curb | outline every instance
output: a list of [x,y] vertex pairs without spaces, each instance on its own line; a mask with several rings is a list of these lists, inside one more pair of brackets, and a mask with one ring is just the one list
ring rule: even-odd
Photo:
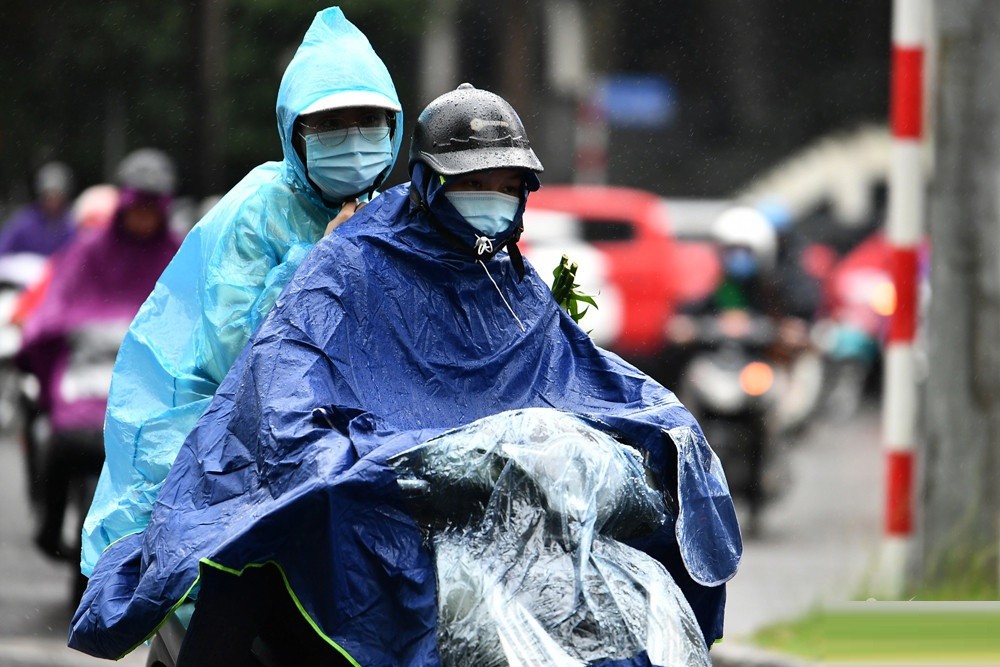
[[713,667],[813,667],[815,663],[805,661],[788,655],[766,650],[750,644],[728,641],[714,646],[710,652]]

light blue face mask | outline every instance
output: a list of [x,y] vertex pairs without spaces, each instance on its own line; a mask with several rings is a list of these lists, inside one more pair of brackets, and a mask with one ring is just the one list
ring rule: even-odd
[[369,190],[380,173],[388,167],[392,159],[391,141],[388,136],[374,142],[363,137],[358,128],[352,127],[342,143],[332,146],[323,145],[321,134],[304,135],[306,146],[307,170],[309,177],[329,199],[341,201]]
[[511,228],[520,205],[520,198],[493,191],[456,191],[444,193],[448,200],[463,218],[486,237],[495,238]]

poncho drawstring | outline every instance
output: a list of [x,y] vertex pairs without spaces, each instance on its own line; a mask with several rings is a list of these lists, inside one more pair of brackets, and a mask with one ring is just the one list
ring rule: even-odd
[[482,260],[476,260],[483,267],[484,271],[490,280],[505,305],[518,324],[522,332],[527,331],[521,320],[517,316],[495,281],[492,277],[488,269]]

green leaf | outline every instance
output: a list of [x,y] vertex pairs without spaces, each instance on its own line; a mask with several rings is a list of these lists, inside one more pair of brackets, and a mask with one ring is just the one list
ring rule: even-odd
[[[597,303],[593,296],[578,291],[581,286],[575,282],[578,264],[570,261],[567,255],[563,255],[559,263],[553,271],[553,281],[551,290],[554,299],[561,308],[565,310],[574,321],[578,323],[591,307],[598,308]],[[581,310],[581,304],[588,305]]]

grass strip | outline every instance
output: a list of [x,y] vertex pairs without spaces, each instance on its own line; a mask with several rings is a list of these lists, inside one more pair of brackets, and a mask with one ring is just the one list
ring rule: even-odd
[[907,611],[894,606],[891,610],[825,610],[814,612],[798,620],[765,628],[754,637],[755,643],[763,647],[816,661],[873,661],[958,664],[967,663],[1000,662],[1000,610],[992,604],[987,612],[965,608],[954,610],[934,610],[932,605],[922,605],[919,610]]

